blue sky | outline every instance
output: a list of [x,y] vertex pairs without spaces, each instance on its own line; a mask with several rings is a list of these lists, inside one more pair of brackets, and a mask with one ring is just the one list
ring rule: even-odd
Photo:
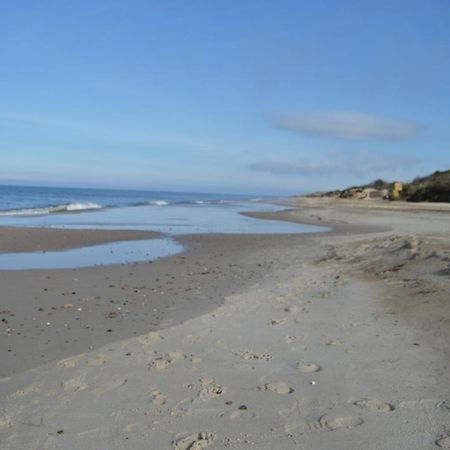
[[286,194],[336,188],[366,182],[376,178],[405,179],[450,167],[450,4],[447,0],[308,0],[217,0],[213,1],[165,0],[22,0],[0,3],[0,183],[113,187],[245,193]]

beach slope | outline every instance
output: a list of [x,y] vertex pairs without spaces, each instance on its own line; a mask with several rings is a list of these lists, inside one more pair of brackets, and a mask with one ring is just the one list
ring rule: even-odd
[[[183,238],[192,250],[154,264],[81,270],[74,277],[97,285],[98,297],[109,298],[106,276],[119,282],[108,280],[111,285],[138,289],[137,279],[159,291],[161,303],[171,300],[175,311],[183,298],[192,300],[196,314],[173,316],[171,323],[156,323],[149,330],[108,339],[104,345],[93,345],[93,350],[54,359],[0,379],[0,440],[2,449],[201,449],[205,448],[274,449],[434,449],[450,447],[450,335],[450,215],[448,211],[360,208],[351,203],[327,204],[321,201],[296,199],[289,203],[290,210],[269,217],[333,226],[335,231],[308,235],[272,236],[204,236]],[[121,299],[142,299],[142,293],[123,289]],[[97,321],[114,323],[102,308]],[[12,296],[22,288],[17,285],[9,288]],[[163,270],[168,279],[161,280]]]

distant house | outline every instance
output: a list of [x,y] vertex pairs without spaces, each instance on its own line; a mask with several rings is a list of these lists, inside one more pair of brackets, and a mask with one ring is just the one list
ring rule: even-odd
[[397,181],[397,182],[394,183],[394,186],[392,192],[392,199],[398,199],[400,198],[400,194],[403,190],[403,183]]

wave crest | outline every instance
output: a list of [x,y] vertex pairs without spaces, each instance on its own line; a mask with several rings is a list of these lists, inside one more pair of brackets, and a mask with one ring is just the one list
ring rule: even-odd
[[37,208],[32,208],[16,209],[4,211],[0,211],[0,216],[25,216],[46,215],[55,213],[72,212],[94,210],[103,208],[103,206],[96,203],[90,202],[83,203],[81,202],[75,202],[71,203],[53,206]]

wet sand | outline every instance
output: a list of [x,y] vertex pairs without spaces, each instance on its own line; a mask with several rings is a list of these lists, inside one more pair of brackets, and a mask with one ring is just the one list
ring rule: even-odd
[[[289,247],[293,241],[300,243],[306,238],[302,235],[280,236],[191,235],[177,239],[186,245],[187,252],[152,262],[88,268],[52,270],[0,271],[1,300],[0,311],[1,326],[0,355],[2,361],[0,378],[41,364],[91,350],[111,342],[171,326],[213,310],[221,304],[226,296],[238,293],[265,276],[274,264],[279,264],[279,258],[270,257],[271,249]],[[87,238],[82,231],[64,233],[65,237],[60,240],[60,230],[27,230],[28,240],[22,240],[17,249],[29,248],[39,236],[41,246],[46,244],[43,235],[49,235],[54,249],[72,248],[89,242],[93,245],[101,239],[114,237],[115,232],[106,236],[87,229]],[[117,236],[135,239],[134,232],[124,232]],[[142,238],[154,235],[149,233],[137,233]]]
[[44,228],[18,227],[0,227],[0,253],[14,253],[61,250],[83,247],[105,243],[132,240],[151,239],[161,237],[161,233],[142,231],[114,230],[87,230]]
[[437,449],[450,447],[450,301],[450,215],[444,211],[421,211],[402,204],[399,208],[361,207],[350,202],[331,205],[309,199],[288,199],[290,210],[264,217],[334,226],[333,233],[277,236],[188,236],[181,238],[190,248],[184,253],[154,263],[72,270],[1,273],[2,307],[14,308],[12,319],[31,335],[2,335],[1,343],[9,339],[12,352],[1,349],[2,361],[9,361],[0,385],[0,448],[97,449],[252,449]]

